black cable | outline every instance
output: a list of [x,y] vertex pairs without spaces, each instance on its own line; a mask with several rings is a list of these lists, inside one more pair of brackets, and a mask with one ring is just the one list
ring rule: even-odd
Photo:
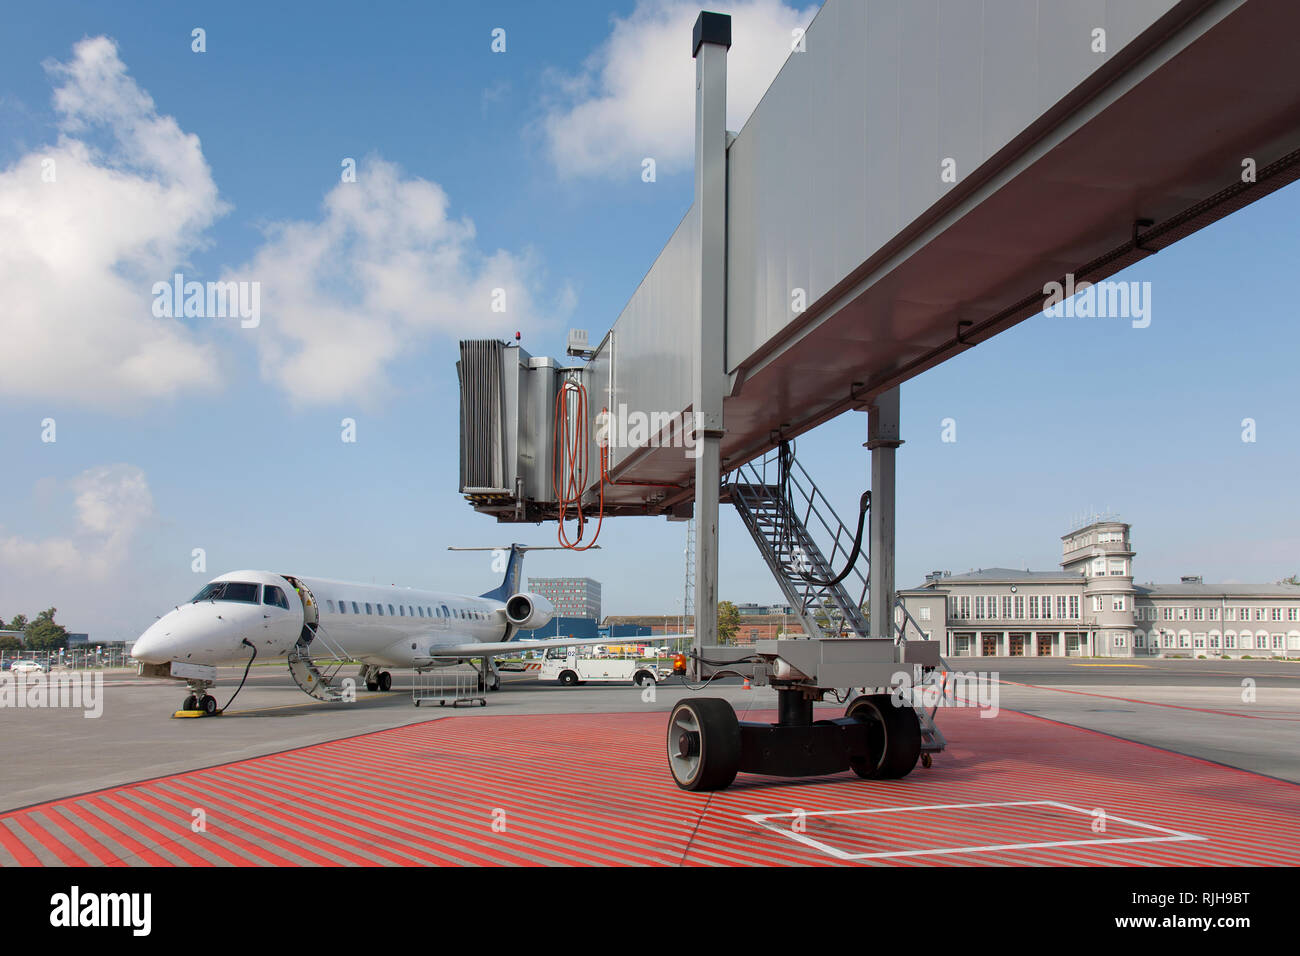
[[[817,577],[800,566],[795,569],[804,581],[819,587],[828,588],[837,586],[851,573],[861,553],[866,517],[870,508],[871,491],[867,490],[860,497],[860,508],[853,546],[844,568],[839,574],[828,580]],[[793,499],[789,490],[789,464],[793,457],[789,441],[782,441],[778,453],[778,486],[786,514],[794,514]],[[789,531],[787,521],[783,516],[782,523],[782,542],[789,552]]]
[[235,692],[222,710],[223,712],[229,708],[246,682],[248,676],[252,665],[257,655],[257,648],[245,638],[240,642],[250,647],[253,652],[249,660],[240,683]]

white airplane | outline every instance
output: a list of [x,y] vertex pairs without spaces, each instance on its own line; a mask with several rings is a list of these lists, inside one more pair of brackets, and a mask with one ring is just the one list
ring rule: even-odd
[[219,707],[207,690],[215,683],[217,666],[284,658],[295,681],[308,694],[322,700],[344,700],[347,693],[319,670],[312,658],[313,643],[333,660],[354,660],[362,663],[361,677],[369,691],[391,690],[389,667],[425,669],[479,660],[479,689],[499,690],[501,681],[492,658],[529,649],[599,643],[600,639],[578,640],[567,638],[515,641],[518,632],[543,627],[553,618],[554,608],[542,595],[519,591],[524,551],[536,549],[516,544],[511,546],[503,582],[497,588],[477,596],[348,582],[252,570],[227,573],[205,585],[188,603],[178,606],[147,628],[131,650],[142,675],[185,680],[190,688],[182,709],[214,714]]

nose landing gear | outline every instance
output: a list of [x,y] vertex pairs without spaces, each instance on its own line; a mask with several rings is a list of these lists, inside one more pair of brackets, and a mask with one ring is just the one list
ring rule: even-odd
[[215,697],[208,693],[208,688],[212,686],[213,682],[204,680],[188,680],[188,686],[190,693],[185,697],[181,708],[172,716],[179,717],[199,717],[216,716],[222,713]]

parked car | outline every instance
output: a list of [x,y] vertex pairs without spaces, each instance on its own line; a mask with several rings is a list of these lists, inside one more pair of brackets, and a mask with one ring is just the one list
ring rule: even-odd
[[41,664],[32,660],[16,660],[12,665],[10,669],[12,673],[18,674],[44,673],[45,667]]

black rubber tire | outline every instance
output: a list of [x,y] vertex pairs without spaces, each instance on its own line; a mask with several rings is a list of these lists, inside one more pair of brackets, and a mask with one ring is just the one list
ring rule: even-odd
[[670,774],[681,789],[697,792],[723,790],[731,785],[739,771],[741,756],[741,739],[739,723],[734,710],[728,701],[716,698],[688,698],[678,703],[671,713],[668,728],[668,754],[676,752],[677,742],[674,738],[674,725],[678,712],[689,710],[700,729],[700,758],[692,776],[684,780],[679,778],[670,763]]
[[199,707],[207,716],[215,715],[218,709],[218,703],[214,696],[208,695],[204,695],[199,702]]
[[373,692],[378,690],[379,686],[378,681],[367,681],[365,685],[367,690]]
[[380,692],[389,692],[392,688],[392,677],[391,673],[384,671],[377,674],[377,687]]
[[186,697],[182,706],[182,710],[187,711],[193,711],[198,709],[198,700],[197,696],[191,694]]
[[634,680],[635,684],[640,687],[644,687],[649,684],[653,684],[657,682],[653,674],[648,671],[640,671],[635,675]]
[[559,682],[565,686],[576,686],[579,682],[577,676],[573,671],[564,671],[559,676]]
[[921,754],[921,736],[920,723],[912,706],[895,706],[896,701],[890,694],[860,696],[850,703],[845,715],[869,723],[869,757],[850,758],[850,766],[858,776],[868,779],[897,779],[907,776],[915,767]]

